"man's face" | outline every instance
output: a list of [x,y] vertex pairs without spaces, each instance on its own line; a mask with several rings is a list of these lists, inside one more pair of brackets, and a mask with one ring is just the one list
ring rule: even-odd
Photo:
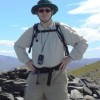
[[48,7],[42,7],[38,9],[37,14],[39,17],[41,21],[46,22],[51,18],[53,11]]

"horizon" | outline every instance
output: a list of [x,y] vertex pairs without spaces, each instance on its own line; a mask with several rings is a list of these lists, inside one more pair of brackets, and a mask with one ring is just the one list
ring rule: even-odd
[[[75,30],[82,36],[84,36],[88,42],[89,47],[88,48],[83,57],[84,60],[84,58],[88,59],[95,58],[100,58],[100,0],[96,0],[98,1],[96,3],[95,0],[79,0],[75,1],[73,0],[67,1],[65,0],[57,2],[57,0],[52,0],[52,2],[58,6],[59,10],[52,18],[55,21],[61,22],[67,24],[67,25],[72,27]],[[12,0],[8,1],[4,0],[0,2],[0,10],[1,14],[0,19],[1,19],[0,24],[0,55],[2,55],[9,56],[18,58],[17,57],[14,50],[13,46],[16,40],[21,36],[24,31],[30,27],[35,23],[39,22],[39,21],[38,17],[31,14],[31,10],[32,6],[36,5],[38,1],[39,0],[37,0],[33,2],[32,0],[28,1],[21,0],[14,1]],[[69,47],[69,51],[71,51],[72,47]]]
[[[72,61],[77,61],[89,59],[100,59],[100,57],[96,57],[98,58],[83,58],[79,60],[74,60]],[[8,57],[17,58],[18,60],[17,56],[15,56],[3,55],[0,54],[0,58],[1,56],[5,57]]]

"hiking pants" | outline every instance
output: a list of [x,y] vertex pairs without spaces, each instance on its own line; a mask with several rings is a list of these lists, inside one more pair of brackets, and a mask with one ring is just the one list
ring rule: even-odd
[[39,84],[36,84],[37,76],[37,74],[35,74],[32,72],[30,73],[27,80],[28,84],[26,88],[24,100],[69,100],[68,97],[68,92],[67,87],[68,83],[67,76],[67,71],[65,70],[59,70],[52,72],[52,77],[51,81],[50,86],[47,85],[47,81],[48,75],[47,73],[43,74],[45,73],[40,73],[38,78]]

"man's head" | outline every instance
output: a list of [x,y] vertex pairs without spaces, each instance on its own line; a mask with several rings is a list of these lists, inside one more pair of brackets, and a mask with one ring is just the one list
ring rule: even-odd
[[42,0],[38,1],[37,5],[33,6],[31,10],[32,14],[37,14],[37,13],[39,9],[39,8],[44,7],[48,7],[53,11],[53,15],[58,11],[58,7],[54,4],[52,4],[52,2],[48,0]]
[[41,21],[42,22],[46,23],[50,21],[53,14],[53,10],[50,9],[52,8],[46,7],[42,7],[38,9],[37,14],[38,16]]

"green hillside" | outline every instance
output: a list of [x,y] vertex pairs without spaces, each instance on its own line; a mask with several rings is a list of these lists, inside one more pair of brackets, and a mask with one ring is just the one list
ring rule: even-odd
[[77,77],[86,77],[94,80],[97,81],[98,84],[100,84],[100,61],[93,63],[89,65],[87,65],[78,69],[76,69],[72,71],[69,72],[69,74],[71,74]]

